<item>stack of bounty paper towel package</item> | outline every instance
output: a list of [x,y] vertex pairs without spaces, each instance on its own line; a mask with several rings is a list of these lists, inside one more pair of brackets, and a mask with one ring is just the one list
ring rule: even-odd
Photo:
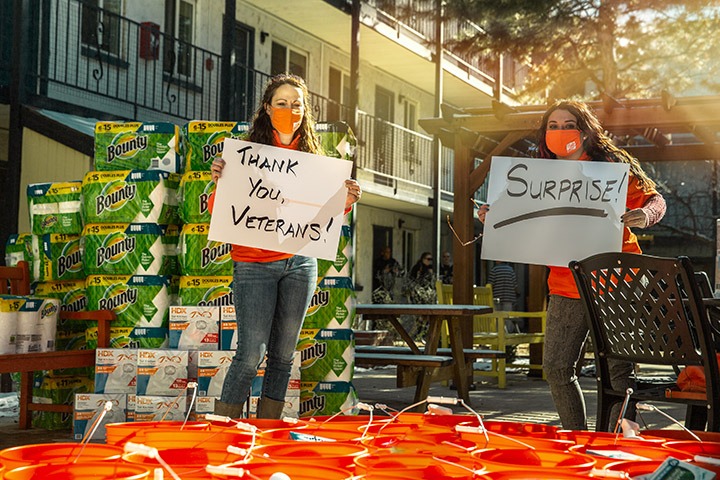
[[[319,259],[317,285],[309,308],[306,315],[297,348],[301,358],[300,416],[331,415],[341,411],[348,414],[355,413],[353,408],[357,401],[357,395],[352,384],[354,368],[354,336],[351,328],[355,314],[356,297],[352,280],[353,256],[352,229],[352,212],[346,215],[335,260],[331,261]],[[320,123],[316,125],[326,155],[352,161],[354,157],[355,137],[344,122]]]
[[[83,309],[85,304],[78,297],[84,296],[84,273],[79,244],[82,227],[80,211],[81,182],[77,181],[31,184],[26,187],[31,231],[10,236],[6,245],[6,265],[15,266],[20,261],[28,261],[32,283],[30,296],[15,298],[6,297],[0,298],[0,352],[28,354],[73,348],[64,340],[69,336],[68,330],[84,327],[61,325],[58,314],[60,309]],[[35,373],[33,395],[49,403],[71,403],[73,391],[92,391],[92,379],[88,369],[69,369]],[[38,412],[33,415],[33,425],[49,429],[69,427],[69,417],[58,413]],[[13,374],[16,381],[19,375]]]
[[[187,356],[168,351],[168,309],[177,293],[178,274],[177,245],[180,232],[177,193],[183,168],[179,142],[179,128],[172,123],[98,122],[95,129],[94,169],[86,174],[82,182],[81,209],[83,228],[80,244],[86,273],[85,288],[88,310],[111,309],[118,315],[110,330],[110,348],[97,350],[94,391],[75,396],[75,433],[81,437],[90,419],[107,400],[115,407],[105,418],[104,423],[134,417],[138,403],[154,414],[159,405],[171,405],[180,389],[184,393],[187,381]],[[153,380],[136,378],[140,358],[148,362],[146,372],[159,372]],[[96,348],[97,329],[94,325],[86,330],[88,348]],[[171,388],[158,386],[167,380],[170,371],[177,380]],[[95,436],[102,438],[105,431],[101,428]],[[129,374],[132,380],[122,387]],[[178,404],[184,410],[184,400]]]

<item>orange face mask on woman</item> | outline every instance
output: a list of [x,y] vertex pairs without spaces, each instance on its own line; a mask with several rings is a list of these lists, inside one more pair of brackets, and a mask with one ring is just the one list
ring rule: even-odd
[[279,133],[286,134],[292,134],[299,126],[302,119],[302,113],[298,113],[297,110],[289,108],[277,108],[273,107],[271,111],[272,112],[270,116],[272,125]]
[[561,130],[547,130],[545,136],[546,143],[549,150],[559,157],[566,157],[576,152],[582,145],[582,141],[580,131],[575,129],[565,129]]

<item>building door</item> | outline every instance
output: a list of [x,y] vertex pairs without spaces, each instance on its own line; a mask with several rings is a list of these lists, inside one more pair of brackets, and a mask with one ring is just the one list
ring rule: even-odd
[[[393,243],[393,231],[392,227],[373,225],[373,247],[372,254],[373,264],[374,264],[374,260],[378,258],[386,247],[390,247],[392,251]],[[375,266],[373,265],[372,279],[373,291],[379,286],[378,278],[376,278]],[[392,252],[393,257],[395,252]]]
[[255,33],[253,28],[240,22],[236,22],[235,29],[235,42],[233,54],[234,58],[234,86],[231,101],[232,106],[230,110],[233,114],[233,120],[247,122],[251,122],[255,108],[255,84],[261,85],[261,78],[255,78],[256,74],[254,67],[254,37]]
[[373,150],[376,163],[376,170],[384,175],[376,175],[375,182],[380,184],[391,185],[392,179],[395,175],[393,168],[393,147],[394,143],[392,123],[394,119],[394,93],[376,85],[375,98],[375,123],[373,131],[374,135]]

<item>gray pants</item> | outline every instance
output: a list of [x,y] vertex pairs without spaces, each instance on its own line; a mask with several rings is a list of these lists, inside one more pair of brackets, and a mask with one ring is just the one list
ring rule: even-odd
[[[563,429],[582,430],[587,429],[587,422],[584,399],[576,373],[576,366],[583,352],[583,345],[589,333],[588,323],[581,300],[551,294],[547,310],[546,333],[543,354],[543,367]],[[634,382],[631,377],[633,370],[633,363],[610,361],[609,364],[612,387],[621,390],[634,387]],[[620,405],[616,405],[611,412],[611,429],[619,414]],[[629,408],[625,418],[634,418],[634,408]]]

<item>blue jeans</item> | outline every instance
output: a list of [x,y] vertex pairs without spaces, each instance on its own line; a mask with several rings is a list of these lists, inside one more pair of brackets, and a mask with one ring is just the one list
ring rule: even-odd
[[238,345],[224,382],[221,397],[222,403],[241,404],[247,400],[253,378],[257,375],[258,367],[267,352],[267,366],[265,370],[262,395],[274,400],[284,401],[291,371],[293,356],[306,312],[315,289],[317,278],[317,263],[315,258],[296,256],[273,262],[235,262],[233,284],[234,303],[236,311]]

